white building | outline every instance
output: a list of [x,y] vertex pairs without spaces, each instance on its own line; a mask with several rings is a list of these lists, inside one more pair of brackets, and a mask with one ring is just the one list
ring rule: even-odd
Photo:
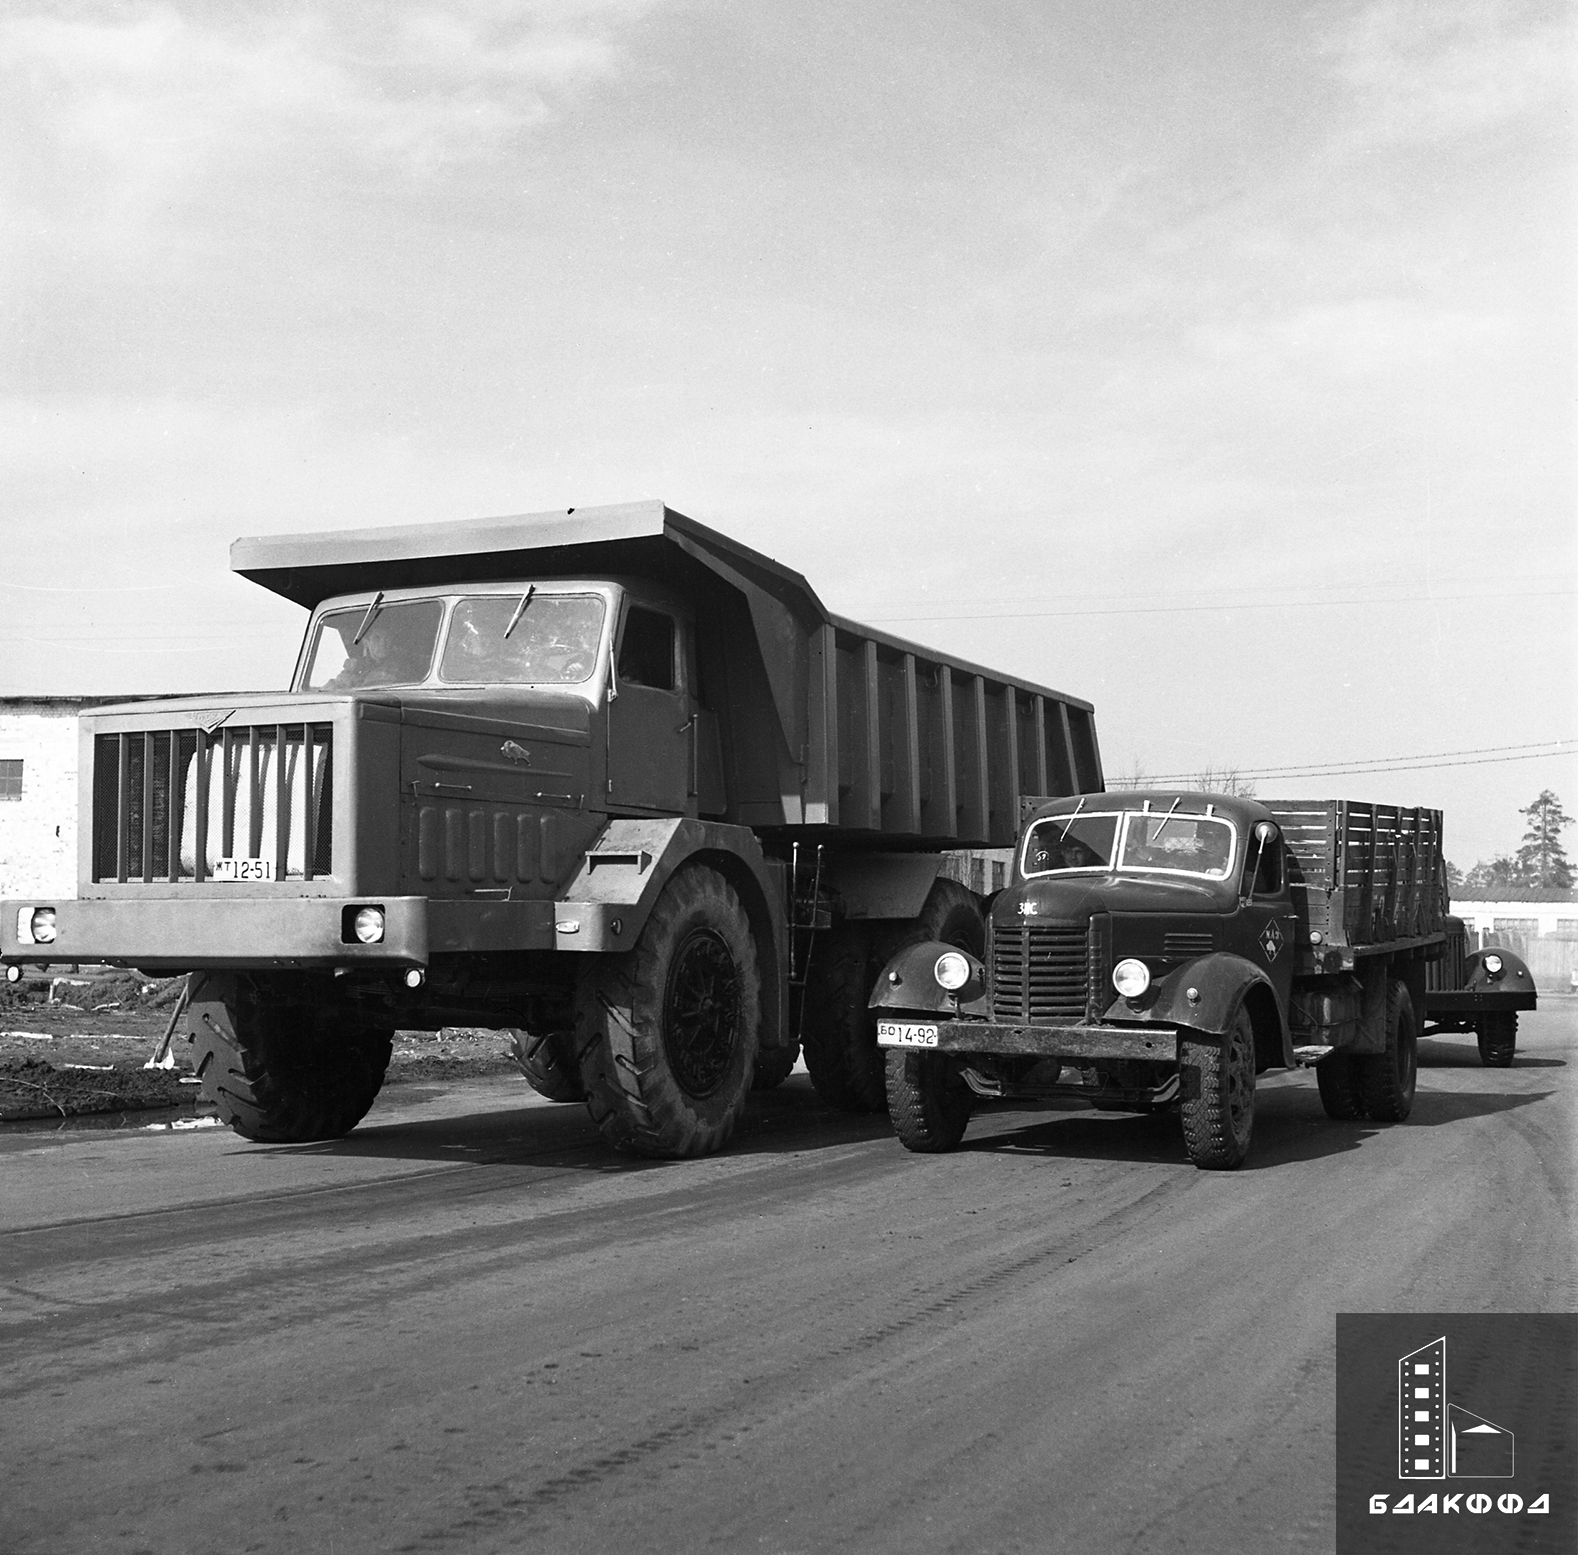
[[1528,964],[1541,993],[1568,988],[1572,974],[1578,971],[1578,890],[1536,887],[1499,887],[1494,898],[1453,898],[1451,912],[1463,919],[1470,932],[1470,948],[1497,945],[1519,954]]

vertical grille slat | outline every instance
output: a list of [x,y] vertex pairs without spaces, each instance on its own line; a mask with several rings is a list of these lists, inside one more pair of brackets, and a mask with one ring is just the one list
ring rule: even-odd
[[992,950],[993,966],[992,1008],[994,1016],[1007,1019],[1082,1018],[1086,1012],[1088,993],[1088,959],[1086,926],[1018,925],[994,931]]
[[333,725],[326,723],[264,725],[226,731],[217,738],[200,730],[148,730],[97,736],[95,741],[92,857],[94,880],[193,883],[211,879],[217,857],[269,858],[277,879],[310,881],[333,873]]

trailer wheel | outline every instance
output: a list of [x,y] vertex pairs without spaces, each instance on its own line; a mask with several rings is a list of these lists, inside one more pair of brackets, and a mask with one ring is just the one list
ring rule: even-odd
[[1511,1067],[1514,1058],[1518,1018],[1516,1011],[1491,1012],[1480,1017],[1476,1025],[1477,1043],[1482,1064],[1488,1067]]
[[534,1090],[548,1100],[556,1102],[578,1102],[584,1100],[585,1093],[574,1055],[573,1033],[559,1031],[537,1033],[515,1028],[511,1038],[511,1055]]
[[960,1077],[955,1063],[943,1054],[889,1049],[886,1055],[885,1076],[889,1110],[899,1141],[910,1151],[929,1153],[948,1151],[957,1146],[966,1131],[973,1105],[972,1093]]
[[645,1156],[675,1158],[708,1154],[724,1146],[743,1113],[757,1058],[761,989],[755,947],[747,916],[734,889],[718,872],[702,864],[681,869],[666,885],[632,952],[590,958],[577,990],[575,1047],[589,1112],[606,1140],[617,1148]]
[[232,974],[194,974],[187,1018],[195,1068],[206,1100],[216,1106],[221,1120],[245,1139],[267,1143],[295,1143],[339,1138],[349,1132],[369,1111],[381,1087],[392,1051],[393,1030],[338,1024],[332,1005],[266,1002],[252,980]]
[[1254,1032],[1248,1013],[1240,1007],[1229,1030],[1221,1037],[1182,1034],[1180,1044],[1181,1090],[1180,1107],[1185,1142],[1191,1161],[1200,1169],[1233,1169],[1247,1157],[1253,1128],[1255,1064]]
[[761,1092],[773,1089],[787,1079],[801,1054],[798,1042],[786,1047],[760,1049],[756,1060],[752,1085],[753,1091]]
[[1390,978],[1387,987],[1385,1050],[1382,1054],[1358,1056],[1361,1094],[1367,1116],[1378,1122],[1402,1122],[1409,1116],[1415,1095],[1417,1072],[1417,1033],[1411,1001],[1405,984],[1400,979]]
[[1328,1117],[1338,1121],[1354,1121],[1364,1119],[1365,1109],[1357,1060],[1350,1053],[1338,1052],[1321,1059],[1314,1067],[1321,1101]]
[[880,1111],[888,1104],[884,1056],[876,1041],[876,1015],[867,1007],[874,982],[886,962],[908,945],[935,939],[966,950],[979,958],[984,955],[985,928],[978,900],[966,887],[948,877],[937,878],[917,918],[874,928],[850,923],[833,932],[825,945],[813,950],[805,996],[806,1011],[804,1049],[807,1068],[818,1094],[833,1107],[852,1112]]

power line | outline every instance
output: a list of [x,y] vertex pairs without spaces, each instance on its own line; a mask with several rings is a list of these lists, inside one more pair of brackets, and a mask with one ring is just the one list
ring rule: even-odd
[[[1578,753],[1571,748],[1577,741],[1563,741],[1541,747],[1512,747],[1498,748],[1508,753],[1471,756],[1459,759],[1405,758],[1381,758],[1371,762],[1338,763],[1264,769],[1223,768],[1241,778],[1253,780],[1376,775],[1388,773],[1529,760],[1549,756],[1570,756]],[[1198,769],[1192,772],[1151,775],[1143,774],[1140,782],[1145,786],[1161,786],[1198,779],[1202,774]]]

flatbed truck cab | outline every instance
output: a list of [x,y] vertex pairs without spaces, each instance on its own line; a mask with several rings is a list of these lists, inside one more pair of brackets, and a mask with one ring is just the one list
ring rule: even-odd
[[985,960],[943,945],[914,945],[889,962],[873,993],[895,1127],[909,1149],[947,1150],[961,1138],[976,1098],[1080,1097],[1103,1109],[1151,1112],[1177,1107],[1190,1157],[1201,1168],[1235,1168],[1249,1153],[1256,1074],[1315,1063],[1323,1100],[1332,1116],[1401,1120],[1412,1105],[1424,966],[1443,944],[1437,874],[1439,814],[1337,801],[1272,802],[1197,792],[1131,791],[1028,804],[1009,884],[991,903]]

